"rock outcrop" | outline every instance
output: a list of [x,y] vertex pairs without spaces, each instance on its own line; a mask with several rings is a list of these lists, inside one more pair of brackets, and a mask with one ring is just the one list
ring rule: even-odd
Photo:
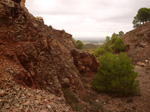
[[25,7],[25,0],[11,0],[14,1],[14,2],[19,4],[23,7]]
[[[86,53],[79,53],[74,44],[72,40],[72,36],[64,31],[65,30],[60,31],[52,28],[45,25],[40,21],[29,13],[26,8],[22,7],[18,1],[13,2],[12,0],[1,0],[0,3],[0,65],[0,69],[1,77],[5,77],[3,74],[7,74],[8,77],[12,77],[15,82],[28,88],[41,89],[58,96],[64,98],[64,95],[62,89],[67,87],[77,95],[79,96],[85,93],[82,83],[81,79],[82,73],[87,74],[85,73],[91,74],[95,73],[97,69],[97,63],[93,55]],[[2,88],[6,87],[7,83],[6,78],[4,78],[2,82],[3,85],[0,87]],[[24,0],[22,0],[23,2],[24,5]],[[85,58],[87,59],[82,59]]]
[[72,51],[72,55],[74,59],[74,63],[82,76],[82,77],[86,78],[84,77],[92,76],[93,77],[97,71],[98,64],[96,60],[95,61],[95,57],[92,57],[94,56],[88,53],[82,52],[81,52],[74,50]]
[[146,62],[144,61],[149,62],[150,60],[150,49],[149,51],[150,47],[150,22],[148,22],[143,25],[125,34],[123,37],[125,43],[127,48],[127,52],[126,50],[128,56],[132,58],[132,59],[135,64],[139,62]]

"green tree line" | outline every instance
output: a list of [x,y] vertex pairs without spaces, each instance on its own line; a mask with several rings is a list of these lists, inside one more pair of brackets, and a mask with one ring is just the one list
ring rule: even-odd
[[133,24],[134,29],[135,28],[138,27],[143,24],[149,21],[150,21],[150,8],[140,8],[137,13],[137,14],[134,18],[133,23],[132,21]]

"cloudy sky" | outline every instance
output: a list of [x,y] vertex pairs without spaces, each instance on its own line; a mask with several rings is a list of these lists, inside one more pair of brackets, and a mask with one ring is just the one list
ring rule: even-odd
[[132,24],[133,18],[141,7],[150,7],[150,1],[148,0],[26,0],[26,6],[32,15],[36,16],[40,16],[44,18],[44,22],[48,25],[52,25],[53,28],[62,30],[63,29],[67,32],[73,35],[74,38],[79,39],[89,38],[98,39],[104,38],[107,36],[111,36],[111,34],[115,32],[117,33],[122,30],[122,31],[127,32],[133,29],[133,25]]

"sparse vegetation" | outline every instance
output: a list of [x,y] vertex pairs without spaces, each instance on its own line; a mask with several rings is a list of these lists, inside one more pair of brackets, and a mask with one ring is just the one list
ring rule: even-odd
[[139,92],[139,82],[135,80],[138,75],[138,73],[134,72],[134,67],[135,66],[131,65],[131,59],[126,56],[126,54],[122,53],[121,53],[117,56],[110,53],[107,53],[105,54],[99,58],[100,65],[98,68],[98,73],[96,74],[94,79],[92,83],[92,88],[97,91],[100,92],[109,92],[114,93],[117,95],[121,96],[126,95],[135,94]]
[[76,39],[75,44],[78,50],[79,49],[83,49],[83,42],[79,40],[77,40]]
[[121,38],[124,34],[124,32],[122,31],[120,31],[119,34],[113,33],[111,37],[111,38],[108,36],[107,36],[105,41],[103,45],[99,46],[94,52],[94,54],[93,52],[94,56],[98,57],[105,54],[105,53],[120,52],[124,51],[125,49],[125,45],[122,38]]
[[120,52],[125,50],[125,45],[122,38],[117,38],[112,46],[112,48],[115,50],[113,51]]
[[111,49],[110,45],[104,43],[104,44],[98,47],[94,52],[94,56],[98,57],[106,53],[111,52],[112,52],[112,47]]

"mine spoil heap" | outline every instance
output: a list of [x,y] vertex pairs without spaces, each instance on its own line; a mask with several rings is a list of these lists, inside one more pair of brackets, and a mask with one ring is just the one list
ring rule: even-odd
[[86,74],[91,75],[96,74],[98,64],[92,54],[82,52],[82,53],[77,50],[72,40],[72,35],[68,34],[64,30],[60,31],[53,28],[45,25],[43,20],[35,17],[29,13],[25,6],[25,0],[0,0],[0,111],[13,111],[11,112],[20,111],[42,111],[42,109],[46,111],[60,111],[72,112],[70,106],[66,105],[64,96],[64,92],[62,90],[66,88],[71,91],[79,98],[85,94],[85,90],[82,83],[82,79]]

